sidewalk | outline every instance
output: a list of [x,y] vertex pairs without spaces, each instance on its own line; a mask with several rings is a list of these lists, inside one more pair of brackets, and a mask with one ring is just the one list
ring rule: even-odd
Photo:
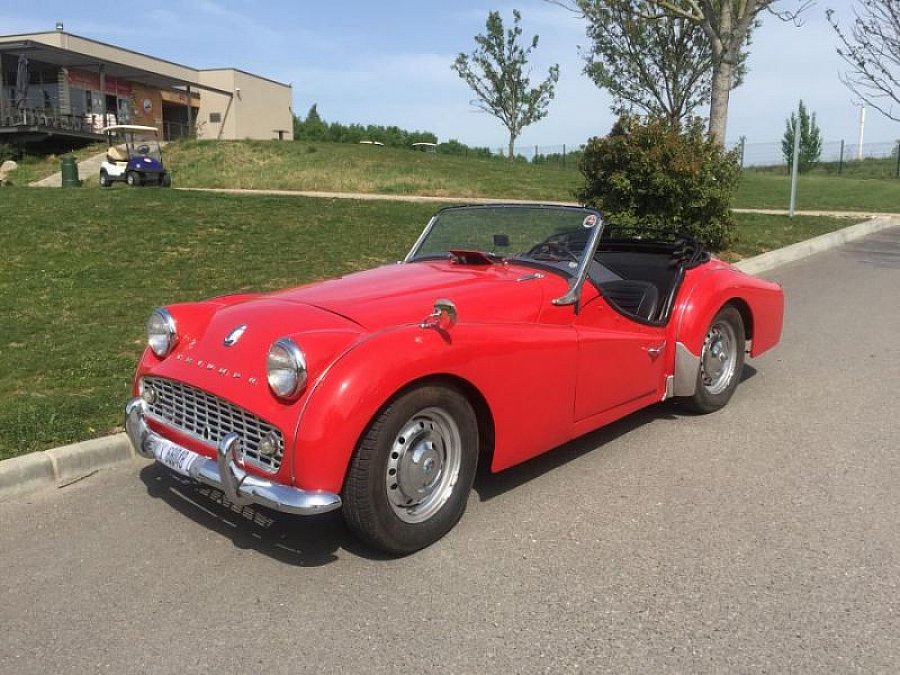
[[[100,167],[107,153],[103,152],[86,159],[78,163],[78,174],[80,179],[84,181],[97,181],[99,175]],[[30,183],[29,187],[61,187],[62,183],[61,171],[43,179]],[[124,144],[120,147],[124,148]]]
[[[458,196],[437,196],[344,192],[309,191],[273,189],[210,188],[183,187],[175,189],[185,191],[194,191],[227,194],[268,195],[331,199],[346,199],[366,201],[394,201],[423,203],[510,204],[541,204],[559,206],[581,206],[579,202],[543,200],[535,199],[530,200]],[[840,217],[866,219],[878,217],[900,218],[900,213],[880,212],[810,210],[796,210],[794,214],[803,216]],[[735,213],[756,213],[770,215],[789,215],[788,209],[755,209],[733,208]]]

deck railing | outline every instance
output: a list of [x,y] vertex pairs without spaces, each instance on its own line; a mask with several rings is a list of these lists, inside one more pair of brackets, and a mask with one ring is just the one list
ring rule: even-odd
[[40,127],[58,129],[98,135],[103,127],[117,123],[117,115],[108,112],[105,117],[101,114],[78,114],[64,113],[58,110],[45,108],[36,109],[30,108],[5,107],[0,110],[0,127]]

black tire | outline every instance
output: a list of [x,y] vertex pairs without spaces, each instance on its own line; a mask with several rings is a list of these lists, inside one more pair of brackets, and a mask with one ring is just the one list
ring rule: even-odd
[[132,171],[126,172],[126,182],[129,186],[134,187],[140,186],[143,182],[140,175],[136,172]]
[[352,458],[343,490],[343,515],[350,529],[369,545],[394,555],[405,555],[432,544],[452,529],[464,513],[476,471],[478,454],[478,426],[472,407],[462,394],[450,387],[430,385],[411,390],[397,397],[378,413],[364,434]]
[[171,176],[167,173],[163,173],[160,178],[160,186],[166,188],[171,187]]
[[101,169],[99,177],[99,182],[100,186],[106,188],[111,187],[112,182],[109,178],[107,171],[105,169]]
[[685,401],[693,411],[703,414],[714,412],[724,407],[730,400],[739,382],[743,368],[746,341],[744,325],[740,313],[734,306],[725,305],[716,315],[711,322],[706,334],[701,352],[695,393]]

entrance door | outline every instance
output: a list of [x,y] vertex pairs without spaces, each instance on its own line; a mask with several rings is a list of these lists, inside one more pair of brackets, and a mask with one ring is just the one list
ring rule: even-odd
[[650,401],[654,397],[661,397],[664,386],[664,366],[666,349],[664,328],[645,325],[627,318],[615,310],[599,296],[584,305],[575,321],[578,343],[578,372],[576,388],[575,417],[577,421],[644,398]]

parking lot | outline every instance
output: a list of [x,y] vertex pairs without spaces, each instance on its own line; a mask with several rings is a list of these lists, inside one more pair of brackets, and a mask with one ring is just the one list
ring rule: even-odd
[[745,379],[727,409],[709,416],[689,416],[670,403],[658,405],[503,474],[480,476],[461,524],[438,544],[405,559],[384,559],[353,541],[336,513],[306,520],[263,510],[230,508],[216,492],[183,483],[144,461],[104,471],[66,487],[0,501],[0,548],[3,564],[1,673],[106,672],[162,673],[253,672],[285,673],[798,672],[896,672],[900,666],[900,432],[897,389],[900,384],[900,228],[894,228],[766,274],[785,286],[787,305],[783,344],[745,369]]

